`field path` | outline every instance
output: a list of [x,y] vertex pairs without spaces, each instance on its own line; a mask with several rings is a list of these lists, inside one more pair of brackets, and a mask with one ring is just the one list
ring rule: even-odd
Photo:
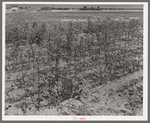
[[[103,86],[101,86],[94,88],[90,94],[89,94],[87,99],[83,100],[84,104],[87,105],[88,105],[89,109],[90,110],[94,112],[94,114],[101,115],[116,115],[116,110],[124,110],[128,112],[129,113],[131,113],[131,111],[124,108],[124,105],[127,104],[127,89],[123,89],[122,88],[123,85],[124,86],[132,84],[135,84],[131,82],[133,81],[131,80],[136,79],[138,80],[140,78],[142,79],[143,73],[143,70],[140,70],[136,72],[120,78],[120,79],[112,81]],[[138,112],[138,115],[142,115],[141,112],[142,108],[141,110],[136,112]],[[138,83],[142,85],[143,83],[143,81],[142,80]],[[122,92],[118,92],[118,90],[121,90],[122,89],[122,90]],[[111,110],[111,111],[108,110],[112,109]]]

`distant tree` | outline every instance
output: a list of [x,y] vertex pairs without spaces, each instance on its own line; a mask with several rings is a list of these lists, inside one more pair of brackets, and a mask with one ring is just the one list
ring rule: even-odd
[[94,10],[94,7],[89,8],[92,10]]
[[19,9],[23,9],[23,7],[19,7]]
[[41,10],[51,10],[51,8],[49,7],[42,7]]
[[87,6],[83,6],[83,10],[87,10]]

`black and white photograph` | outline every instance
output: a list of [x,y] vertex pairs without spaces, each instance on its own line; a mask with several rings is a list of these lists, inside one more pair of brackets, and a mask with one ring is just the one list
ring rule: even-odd
[[108,3],[100,2],[95,3],[89,2],[44,2],[3,2],[3,12],[2,10],[3,20],[3,45],[2,49],[3,53],[3,62],[2,103],[2,116],[3,120],[76,120],[80,121],[89,120],[147,120],[148,80],[148,65],[147,61],[148,53],[148,4],[145,2],[129,2],[106,2]]

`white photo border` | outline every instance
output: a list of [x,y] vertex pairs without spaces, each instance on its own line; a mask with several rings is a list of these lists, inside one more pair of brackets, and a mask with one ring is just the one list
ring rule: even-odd
[[[148,2],[2,2],[2,79],[2,120],[5,121],[48,121],[81,121],[80,118],[86,118],[83,120],[88,121],[147,121],[148,119]],[[13,116],[9,116],[5,115],[5,109],[4,111],[5,105],[5,95],[4,97],[5,91],[5,18],[6,4],[49,4],[70,5],[85,5],[83,4],[90,5],[98,5],[96,4],[107,5],[143,5],[143,48],[143,116],[39,116],[18,116],[20,115]],[[74,117],[78,118],[76,119],[74,119]]]

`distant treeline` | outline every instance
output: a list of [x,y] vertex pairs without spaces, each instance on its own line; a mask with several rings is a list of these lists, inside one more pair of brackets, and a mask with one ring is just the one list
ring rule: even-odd
[[39,9],[41,10],[142,10],[142,8],[102,8],[98,6],[96,7],[90,7],[84,6],[81,8],[61,8],[47,7],[43,7]]
[[7,6],[6,9],[16,8],[21,9],[30,9],[30,7],[25,7],[14,5],[10,6]]
[[[143,10],[143,8],[103,8],[98,6],[96,7],[90,7],[84,6],[81,8],[58,8],[54,7],[56,8],[52,7],[42,7],[38,9],[39,11],[42,10]],[[8,9],[15,7],[17,7],[19,9],[29,9],[32,7],[22,7],[15,5],[10,6],[12,7],[5,7]]]
[[83,8],[79,8],[79,10],[142,10],[142,8],[102,8],[98,6],[96,7],[91,7],[83,6]]

